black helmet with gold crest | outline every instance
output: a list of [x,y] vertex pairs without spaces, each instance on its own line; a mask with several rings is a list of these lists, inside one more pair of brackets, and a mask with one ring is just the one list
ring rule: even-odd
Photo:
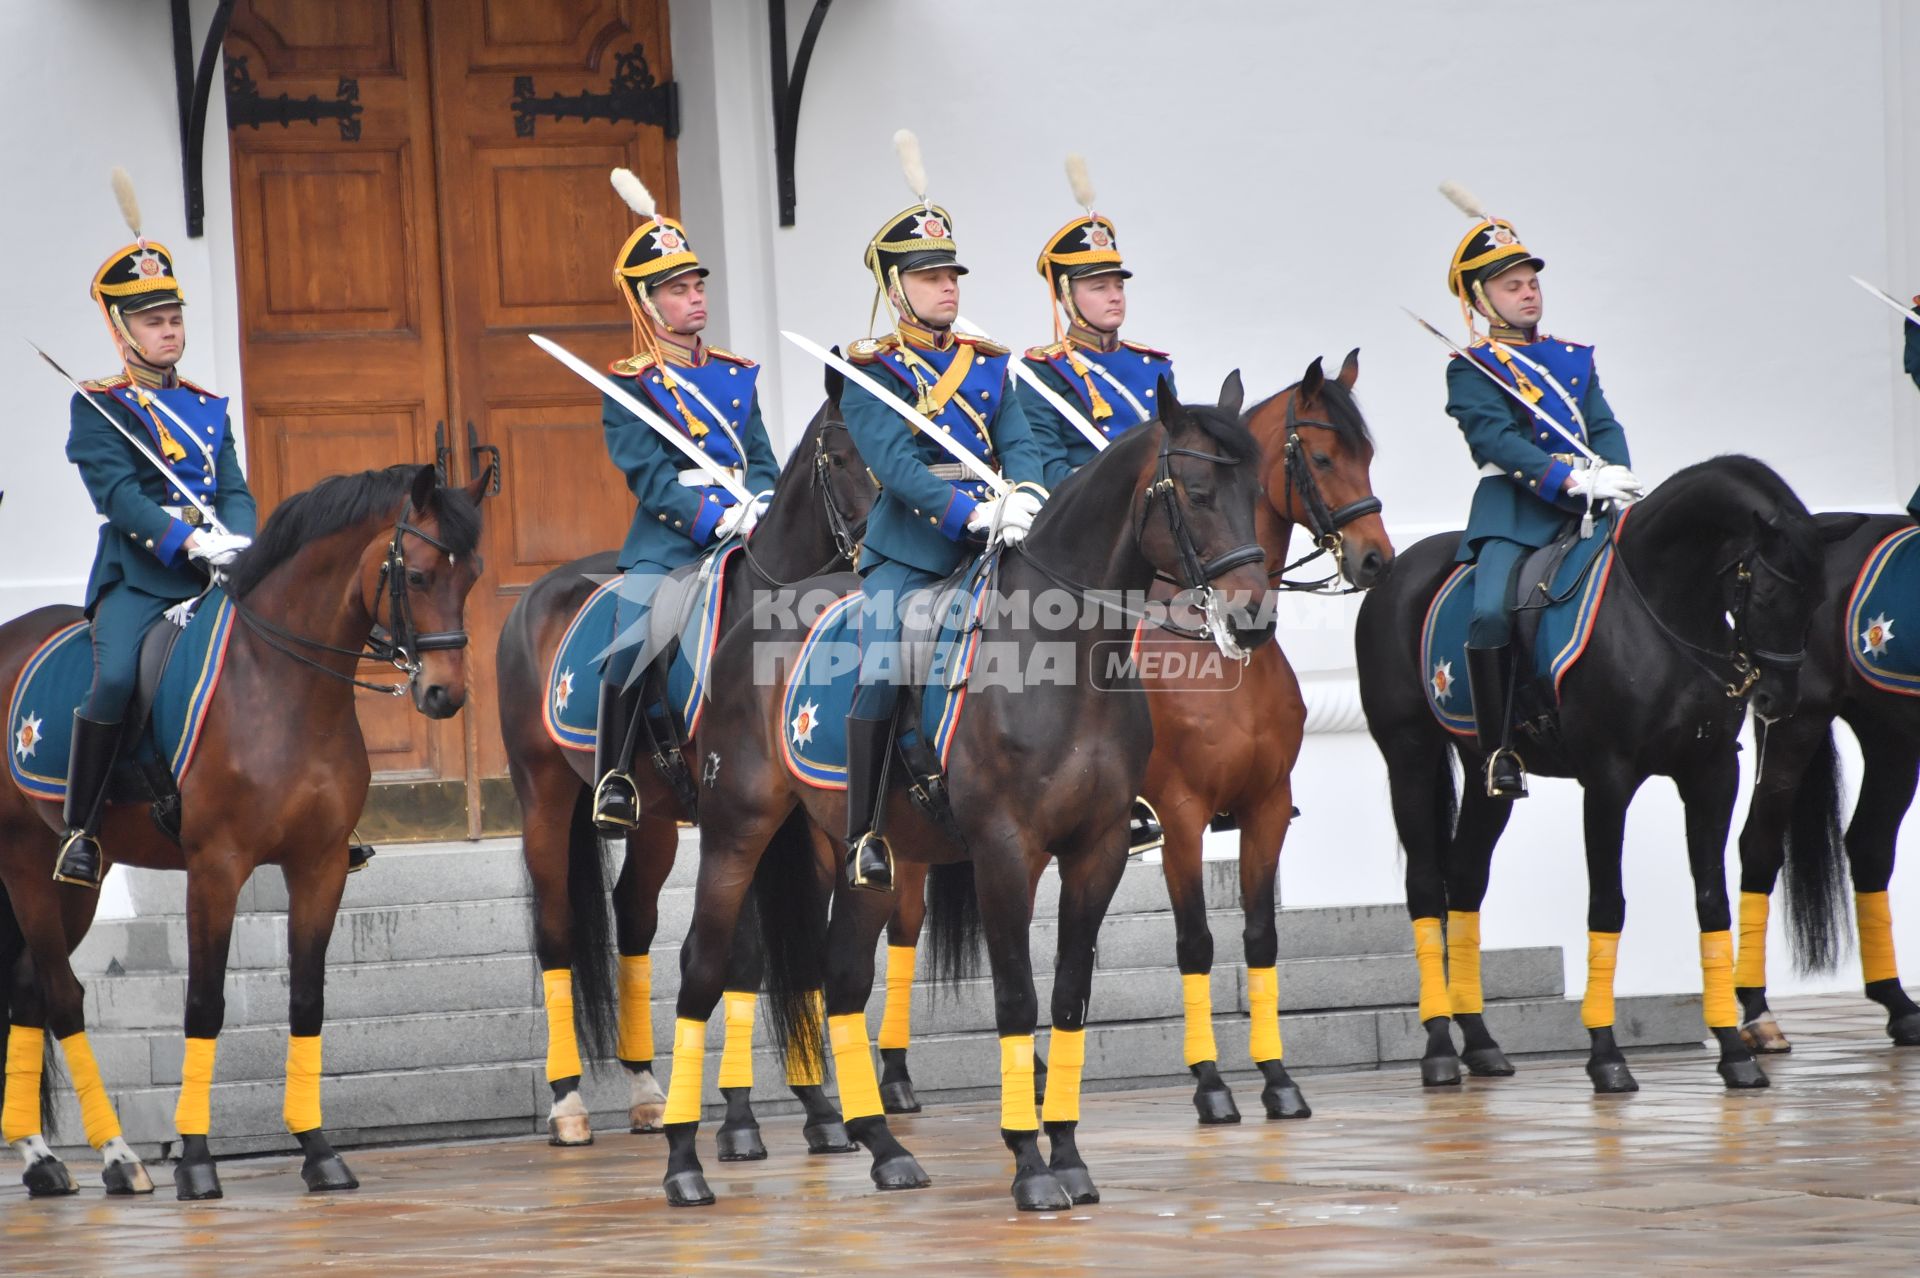
[[700,262],[680,221],[658,213],[654,198],[643,182],[626,167],[611,170],[611,183],[624,202],[643,220],[620,247],[612,278],[631,312],[638,351],[658,358],[653,326],[663,322],[651,298],[652,290],[692,272],[704,278],[710,273]]
[[918,202],[890,218],[869,241],[862,259],[873,275],[880,294],[904,303],[904,294],[900,289],[900,277],[913,272],[947,267],[965,275],[969,269],[959,262],[951,217],[945,208],[928,200],[925,170],[918,139],[909,129],[896,131],[894,141],[906,182]]
[[1448,200],[1476,222],[1456,247],[1449,265],[1448,288],[1460,301],[1470,331],[1474,329],[1473,310],[1476,305],[1490,317],[1496,314],[1485,296],[1484,285],[1496,276],[1513,267],[1524,264],[1540,270],[1546,263],[1530,251],[1520,240],[1510,221],[1488,215],[1480,201],[1457,183],[1449,181],[1441,184],[1440,191]]
[[112,170],[112,186],[122,214],[135,241],[116,250],[96,270],[89,291],[107,319],[117,338],[140,354],[140,347],[125,323],[125,316],[162,305],[184,305],[185,299],[176,274],[172,254],[165,246],[141,235],[141,214],[132,181],[125,169],[117,167]]
[[1125,268],[1117,243],[1117,234],[1112,221],[1094,210],[1095,194],[1084,158],[1078,154],[1068,154],[1065,168],[1075,201],[1086,211],[1063,226],[1048,239],[1036,262],[1036,271],[1048,282],[1050,293],[1072,322],[1082,321],[1074,304],[1071,285],[1073,281],[1111,273],[1130,279],[1133,273]]

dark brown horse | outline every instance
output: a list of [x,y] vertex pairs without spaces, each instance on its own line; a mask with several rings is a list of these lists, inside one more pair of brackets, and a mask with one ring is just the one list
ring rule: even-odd
[[[560,748],[543,726],[547,677],[563,633],[587,596],[616,571],[611,551],[548,572],[518,601],[502,630],[498,650],[501,727],[523,819],[523,848],[534,891],[535,949],[547,985],[550,1141],[558,1146],[592,1143],[588,1112],[579,1094],[582,1031],[591,1057],[617,1057],[629,1075],[631,1130],[656,1132],[665,1099],[653,1072],[650,949],[657,932],[659,893],[674,863],[683,811],[674,789],[640,756],[632,772],[642,791],[642,823],[625,836],[625,856],[612,896],[618,984],[612,972],[601,839],[590,818],[592,752]],[[752,592],[850,566],[874,495],[872,482],[838,414],[838,375],[832,375],[826,401],[794,449],[759,525],[722,585],[722,630],[747,615]],[[750,1104],[753,1004],[762,979],[757,929],[748,927],[730,965],[723,1093],[730,1107],[721,1139],[722,1156],[730,1160],[766,1157]],[[788,1081],[806,1109],[805,1135],[811,1152],[852,1151],[818,1074],[801,1066],[806,1055],[796,1053]]]
[[[175,1121],[183,1143],[174,1183],[181,1199],[220,1197],[221,1188],[208,1145],[215,1046],[224,1018],[223,984],[238,893],[257,866],[278,864],[287,884],[290,1011],[286,1119],[304,1154],[302,1176],[312,1190],[351,1189],[358,1183],[324,1136],[319,1097],[325,956],[347,872],[349,835],[364,806],[371,771],[354,704],[354,673],[367,645],[402,669],[416,709],[432,718],[450,718],[466,701],[464,602],[479,573],[480,500],[492,471],[464,489],[440,487],[433,467],[404,466],[330,478],[281,504],[230,572],[236,619],[181,795],[180,841],[160,833],[141,803],[109,806],[100,841],[110,860],[144,868],[186,870],[189,948],[183,1080]],[[0,916],[0,971],[8,974],[6,1137],[27,1157],[26,1184],[35,1195],[73,1192],[73,1181],[41,1137],[40,1055],[48,1031],[64,1049],[91,1144],[102,1151],[108,1193],[152,1192],[147,1172],[126,1145],[84,1030],[83,990],[68,960],[90,925],[98,894],[52,882],[60,803],[34,801],[12,784],[0,785],[0,874],[11,909]],[[25,662],[49,635],[80,618],[74,607],[39,609],[0,627],[0,703],[10,699]]]
[[[1224,388],[1221,407],[1183,408],[1162,382],[1163,421],[1135,428],[1074,475],[1048,502],[1023,545],[1000,559],[997,598],[977,633],[1000,669],[1066,671],[1017,687],[975,680],[946,755],[953,827],[942,827],[896,792],[884,812],[898,857],[940,865],[932,884],[936,912],[962,896],[977,903],[993,978],[1002,1065],[1002,1137],[1015,1156],[1014,1200],[1021,1209],[1057,1209],[1098,1197],[1074,1142],[1095,936],[1127,860],[1128,817],[1152,748],[1151,715],[1129,667],[1099,658],[1128,652],[1138,616],[1124,600],[1143,596],[1162,572],[1198,594],[1256,602],[1265,596],[1264,554],[1254,540],[1254,506],[1259,496],[1258,445],[1241,424],[1238,374]],[[722,994],[728,951],[750,887],[760,894],[760,920],[769,933],[769,1000],[777,1023],[804,1027],[783,1040],[804,1047],[817,1041],[812,996],[824,964],[827,1021],[849,1133],[873,1154],[873,1181],[884,1190],[924,1186],[926,1174],[886,1127],[865,1021],[876,941],[893,906],[892,896],[845,889],[837,846],[819,831],[844,829],[844,792],[800,783],[783,762],[785,687],[809,618],[736,628],[719,645],[707,707],[701,867],[679,998],[675,1061],[666,1110],[668,1202],[689,1206],[714,1200],[695,1151],[706,1019]],[[1062,885],[1046,1111],[1035,1113],[1033,1038],[1038,1012],[1029,952],[1030,884],[1050,857],[1059,863]],[[1266,642],[1272,623],[1223,622],[1215,609],[1212,631],[1224,649]],[[1046,629],[1047,599],[1071,601],[1069,629]],[[859,587],[847,576],[818,582],[843,595]],[[834,899],[824,938],[817,933],[828,883]],[[1050,1161],[1037,1143],[1043,1117],[1052,1142]]]

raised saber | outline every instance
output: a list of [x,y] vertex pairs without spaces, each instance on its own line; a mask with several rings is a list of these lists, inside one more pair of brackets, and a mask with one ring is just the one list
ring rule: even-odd
[[1850,275],[1849,278],[1856,284],[1900,313],[1907,322],[1920,326],[1920,314],[1917,314],[1914,308],[1902,303],[1879,288],[1859,277]]
[[1544,411],[1436,328],[1410,309],[1402,307],[1406,313],[1418,324],[1470,365],[1483,374],[1513,400],[1557,434],[1590,462],[1599,465],[1607,464],[1593,450]]
[[681,431],[676,429],[649,406],[605,375],[558,344],[538,334],[529,334],[530,339],[544,351],[627,409],[710,476],[717,486],[724,487],[741,505],[751,505],[755,499],[743,484]]
[[915,411],[851,363],[797,333],[782,329],[782,336],[823,363],[839,372],[897,413],[931,439],[999,497],[1005,497],[1011,490],[1010,486],[976,455],[952,438],[945,430]]
[[[1105,449],[1111,441],[1098,430],[1068,401],[1042,382],[1018,355],[1011,355],[1009,362],[1009,372],[1038,394],[1093,445],[1097,453]],[[984,337],[989,335],[961,316],[958,323],[973,334]]]
[[50,356],[29,339],[25,339],[30,347],[98,413],[172,484],[182,493],[186,501],[201,513],[207,527],[223,536],[231,535],[213,511],[193,494],[190,486],[175,475],[171,469],[148,445],[111,414],[75,379]]

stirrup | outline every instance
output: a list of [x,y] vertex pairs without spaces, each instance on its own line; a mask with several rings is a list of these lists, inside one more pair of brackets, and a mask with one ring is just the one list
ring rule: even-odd
[[75,885],[98,891],[102,884],[101,852],[96,838],[84,830],[74,830],[68,834],[61,847],[52,876],[55,882]]
[[[376,854],[375,848],[371,845],[350,840],[347,851],[349,874],[362,870]],[[356,841],[359,837],[356,829],[351,837]]]
[[[894,883],[894,859],[890,846],[884,836],[869,831],[861,835],[849,848],[846,867],[849,886],[856,889],[879,892],[892,892]],[[867,865],[869,857],[877,857],[883,860],[882,864]],[[878,853],[873,852],[877,843]]]
[[[1524,764],[1517,752],[1509,748],[1501,748],[1491,753],[1487,759],[1484,774],[1486,793],[1489,798],[1514,800],[1529,797]],[[1513,768],[1513,775],[1510,780],[1496,780],[1496,772],[1504,761],[1510,761]]]
[[1164,829],[1153,805],[1143,796],[1137,796],[1134,800],[1129,823],[1129,856],[1135,856],[1163,847],[1165,842]]
[[639,806],[637,788],[630,774],[618,770],[609,772],[599,782],[594,791],[592,823],[603,832],[618,832],[637,828],[639,817]]

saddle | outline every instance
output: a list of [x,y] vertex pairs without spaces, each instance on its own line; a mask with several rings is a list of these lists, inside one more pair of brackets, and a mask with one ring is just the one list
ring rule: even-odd
[[980,629],[983,621],[978,609],[980,599],[992,596],[997,582],[1001,555],[996,551],[963,564],[939,584],[926,588],[904,619],[900,641],[909,683],[896,703],[892,735],[896,758],[904,770],[909,798],[949,839],[962,846],[966,844],[952,812],[943,759],[915,721],[918,716],[902,713],[902,707],[919,705],[920,699],[912,694],[926,690],[930,680],[938,678],[949,692],[965,684],[965,663],[943,661],[947,640],[957,633],[964,637]]
[[147,630],[140,644],[136,687],[123,718],[120,758],[109,781],[108,802],[147,802],[150,806],[150,815],[156,827],[177,845],[181,838],[181,797],[173,772],[155,754],[139,748],[151,718],[155,696],[169,660],[185,630],[164,617]]
[[698,821],[698,791],[685,756],[692,734],[685,716],[675,711],[668,691],[674,662],[680,654],[684,629],[706,600],[722,569],[724,555],[708,554],[669,573],[656,590],[648,612],[650,630],[669,636],[641,674],[631,736],[631,753],[637,757],[643,750],[656,772],[674,793],[683,813],[691,820]]
[[1588,554],[1570,575],[1561,571],[1576,551],[1587,549],[1591,540],[1611,534],[1611,525],[1596,529],[1591,538],[1581,538],[1578,521],[1570,521],[1557,538],[1524,557],[1515,576],[1511,601],[1516,664],[1520,670],[1533,672],[1533,677],[1520,679],[1514,693],[1514,727],[1538,750],[1557,752],[1561,743],[1556,677],[1536,657],[1543,621],[1552,608],[1580,597],[1602,556]]

